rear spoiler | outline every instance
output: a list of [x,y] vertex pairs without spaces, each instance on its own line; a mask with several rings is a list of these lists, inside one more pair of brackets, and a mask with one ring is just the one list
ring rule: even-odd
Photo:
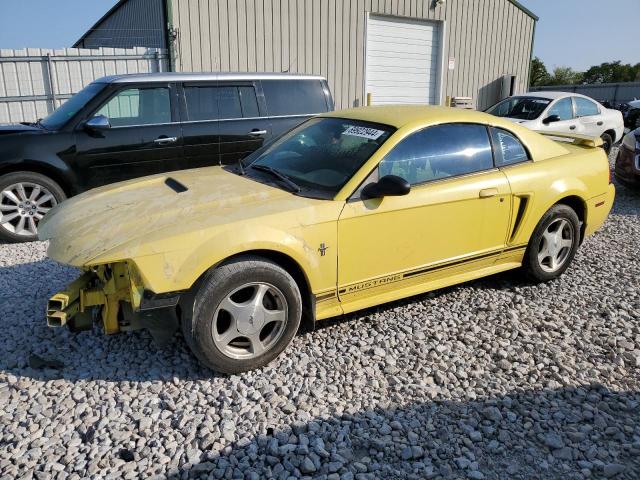
[[594,148],[601,147],[603,144],[602,138],[598,137],[576,134],[571,134],[562,132],[542,131],[536,130],[536,132],[543,135],[548,137],[552,137],[552,139],[557,139],[562,142],[568,142],[581,146]]

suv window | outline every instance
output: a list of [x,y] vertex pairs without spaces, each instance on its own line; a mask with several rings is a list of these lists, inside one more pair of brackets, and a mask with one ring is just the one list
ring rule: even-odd
[[171,122],[171,109],[169,88],[165,87],[155,87],[153,88],[130,88],[120,91],[98,110],[94,115],[103,115],[109,118],[111,125],[116,127],[146,125],[169,123]]
[[254,86],[190,86],[184,88],[187,108],[188,119],[192,121],[227,119],[235,119],[260,116]]
[[600,112],[598,107],[593,101],[580,97],[573,97],[576,104],[576,111],[577,117],[591,116],[595,115],[599,115]]
[[529,158],[526,150],[518,138],[508,131],[498,128],[492,128],[492,137],[495,150],[496,163],[499,167],[522,162],[529,160]]
[[572,101],[570,97],[566,97],[557,101],[549,110],[547,116],[556,115],[562,120],[570,120],[574,118]]
[[476,172],[493,168],[493,156],[490,142],[486,127],[482,125],[470,124],[449,124],[426,128],[411,135],[400,142],[379,164],[379,173],[380,177],[391,174],[399,176],[407,180],[412,185],[454,176]]
[[267,106],[268,112],[270,116],[282,116],[306,114],[320,113],[328,111],[324,92],[321,80],[263,80],[262,84]]

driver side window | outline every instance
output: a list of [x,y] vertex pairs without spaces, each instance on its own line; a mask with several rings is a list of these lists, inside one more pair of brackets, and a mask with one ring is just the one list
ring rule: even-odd
[[472,173],[493,168],[493,158],[491,146],[486,127],[481,125],[471,124],[445,124],[424,129],[409,136],[401,141],[379,164],[379,174],[380,178],[386,175],[396,175],[408,181],[411,185],[415,185],[435,180]]
[[547,116],[556,115],[559,117],[560,121],[569,120],[574,118],[573,108],[573,104],[571,98],[567,97],[559,100],[549,109]]
[[93,116],[103,115],[109,118],[111,125],[115,127],[147,125],[170,123],[171,119],[170,95],[168,87],[160,87],[158,88],[128,88],[119,92],[113,97],[96,112]]

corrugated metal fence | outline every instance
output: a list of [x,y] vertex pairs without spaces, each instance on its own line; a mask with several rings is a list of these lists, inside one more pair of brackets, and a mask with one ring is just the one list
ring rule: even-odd
[[139,47],[130,49],[105,48],[97,49],[32,49],[14,50],[0,49],[0,123],[12,123],[24,121],[33,121],[46,116],[72,95],[94,80],[107,75],[167,71],[167,57],[165,50]]
[[610,83],[600,84],[578,85],[547,86],[539,87],[532,87],[531,91],[563,91],[581,94],[588,96],[598,101],[607,101],[614,105],[640,98],[640,82],[630,82],[626,83]]

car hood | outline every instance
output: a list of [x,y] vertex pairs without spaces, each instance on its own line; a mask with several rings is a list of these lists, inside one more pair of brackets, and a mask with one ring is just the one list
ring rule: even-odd
[[164,251],[184,249],[178,238],[182,235],[194,231],[204,232],[209,228],[225,225],[300,207],[314,201],[230,172],[220,167],[208,167],[151,176],[95,189],[68,200],[51,210],[39,225],[39,238],[50,241],[48,256],[59,262],[79,266],[101,262],[116,250],[126,259],[159,252],[149,251],[149,245],[162,243]]
[[42,133],[41,129],[35,126],[23,124],[0,124],[0,135],[4,135],[22,133]]

